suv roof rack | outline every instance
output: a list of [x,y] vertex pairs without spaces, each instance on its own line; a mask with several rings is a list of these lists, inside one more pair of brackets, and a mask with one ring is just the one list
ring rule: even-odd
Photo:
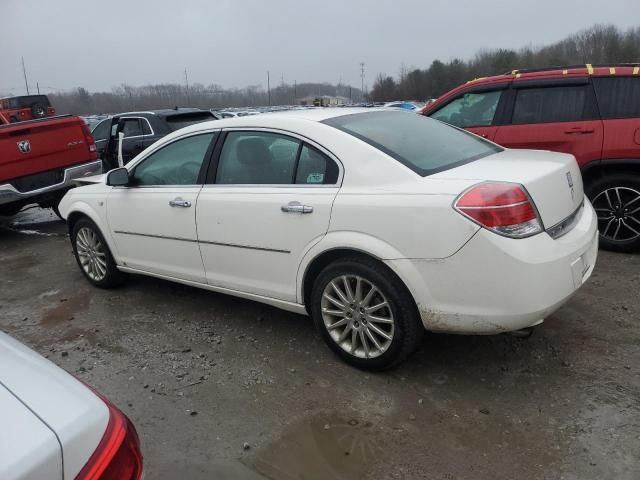
[[539,68],[521,69],[515,69],[504,73],[504,75],[514,75],[520,73],[529,73],[549,71],[558,70],[563,70],[579,68],[586,68],[588,71],[590,68],[611,67],[633,67],[640,66],[640,63],[609,63],[607,64],[585,64],[563,65],[543,67]]

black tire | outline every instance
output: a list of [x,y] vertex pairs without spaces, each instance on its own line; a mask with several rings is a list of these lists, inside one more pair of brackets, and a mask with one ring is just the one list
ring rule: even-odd
[[[86,217],[77,221],[73,226],[71,235],[71,239],[74,255],[82,273],[94,286],[101,288],[108,289],[116,287],[122,284],[126,277],[125,274],[119,271],[106,242],[102,234],[93,221]],[[100,249],[103,255],[104,265],[104,274],[99,278],[91,274],[83,264],[79,250],[82,250],[81,240],[77,239],[79,235],[85,235],[87,230],[93,232],[100,245]]]
[[19,119],[17,117],[13,116],[9,119],[10,123],[18,123],[19,121]]
[[20,204],[13,204],[9,204],[1,205],[0,208],[0,216],[11,217],[15,216],[21,210],[24,205]]
[[[344,361],[356,367],[367,370],[378,371],[392,368],[408,358],[420,344],[425,331],[419,316],[415,303],[408,290],[392,272],[375,260],[364,257],[347,257],[338,260],[325,267],[315,280],[311,296],[311,313],[317,328],[328,346]],[[359,343],[362,351],[360,355],[347,352],[330,333],[323,317],[322,306],[325,288],[329,288],[331,282],[343,276],[355,280],[359,277],[378,289],[388,306],[383,309],[394,321],[391,339],[385,351],[380,349],[372,359],[361,356],[365,350],[363,343],[369,342],[369,349],[373,345],[370,340],[355,339]],[[356,321],[357,306],[350,319],[342,318],[347,322],[351,322],[351,333],[354,325],[362,330],[367,322],[364,315],[359,317],[361,324]],[[363,292],[360,297],[367,297]],[[342,317],[336,316],[336,321]]]
[[41,103],[35,103],[31,105],[31,110],[33,118],[43,118],[47,116],[47,106]]
[[621,173],[599,178],[591,182],[586,188],[587,195],[596,210],[598,217],[598,225],[600,233],[600,247],[609,251],[630,253],[640,251],[640,177],[631,173],[625,174]]

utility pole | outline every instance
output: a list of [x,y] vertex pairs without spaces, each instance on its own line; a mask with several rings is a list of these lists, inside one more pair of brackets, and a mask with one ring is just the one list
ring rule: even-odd
[[267,78],[268,96],[268,106],[271,106],[271,102],[270,83],[270,73],[271,72],[267,71]]
[[27,78],[27,76],[24,61],[24,57],[21,57],[23,73],[24,77],[26,90],[28,95],[30,94],[29,89]]
[[186,92],[187,104],[191,103],[190,102],[189,97],[189,91],[188,76],[186,66],[184,70],[184,75],[186,88]]
[[297,100],[297,80],[294,80],[294,95],[293,104],[296,104]]
[[39,84],[39,82],[37,82],[37,89],[38,95],[40,95]]
[[365,63],[363,62],[360,63],[361,71],[361,90],[362,100],[364,100],[364,95],[365,93],[364,88],[365,68]]

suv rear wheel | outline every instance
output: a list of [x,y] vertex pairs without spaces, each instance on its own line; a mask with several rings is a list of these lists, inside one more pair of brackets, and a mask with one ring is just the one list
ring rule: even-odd
[[311,298],[311,311],[316,325],[328,346],[346,362],[363,369],[380,370],[392,367],[406,359],[420,344],[424,330],[411,295],[407,290],[385,267],[374,261],[364,258],[354,257],[337,260],[326,267],[315,280]]
[[606,176],[596,180],[587,186],[587,194],[591,201],[598,217],[598,224],[600,235],[600,246],[607,250],[619,252],[635,252],[640,251],[640,181],[630,174],[615,174],[617,175]]

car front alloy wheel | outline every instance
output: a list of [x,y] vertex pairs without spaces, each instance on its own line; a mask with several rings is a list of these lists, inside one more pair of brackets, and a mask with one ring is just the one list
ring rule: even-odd
[[87,218],[82,218],[74,224],[71,237],[74,253],[78,264],[82,272],[89,281],[94,285],[101,288],[111,288],[120,284],[124,278],[124,274],[118,270],[107,244],[99,229],[92,221]]

